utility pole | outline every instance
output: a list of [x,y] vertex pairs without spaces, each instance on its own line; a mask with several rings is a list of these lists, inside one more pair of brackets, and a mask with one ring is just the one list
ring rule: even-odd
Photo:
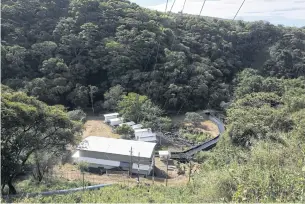
[[140,172],[139,168],[140,170],[139,164],[140,166],[140,151],[138,154],[138,172],[137,179],[138,185],[140,181],[139,176],[139,170]]
[[191,164],[191,160],[189,158],[189,178],[188,183],[190,183],[191,175],[191,167],[192,169]]
[[153,156],[152,166],[153,170],[152,177],[152,182],[154,185],[154,178],[155,170],[154,172],[155,168],[155,153]]
[[130,161],[129,174],[131,178],[132,174],[132,164],[133,166],[132,161],[132,155],[133,153],[132,148],[131,146],[130,155]]
[[167,159],[166,172],[166,185],[167,187],[168,179],[168,165],[169,155],[167,155]]
[[93,113],[94,114],[93,100],[93,92],[91,84],[90,86],[89,84],[90,94],[91,105]]

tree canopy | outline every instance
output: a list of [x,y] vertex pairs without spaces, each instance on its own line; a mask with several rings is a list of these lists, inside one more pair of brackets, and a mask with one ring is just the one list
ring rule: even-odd
[[60,153],[66,149],[67,145],[73,145],[77,144],[79,134],[81,130],[81,124],[76,121],[70,120],[63,106],[49,106],[33,97],[28,96],[22,92],[15,92],[5,86],[1,85],[2,94],[1,95],[1,168],[2,189],[7,184],[10,189],[10,193],[16,193],[16,192],[12,183],[14,178],[23,171],[26,163],[32,154],[36,153],[41,154],[46,152],[53,155],[60,155]]
[[[219,107],[221,102],[228,102],[232,96],[232,81],[237,73],[247,67],[253,67],[264,76],[271,76],[293,78],[305,75],[305,33],[304,28],[287,28],[260,21],[251,23],[242,21],[233,21],[169,13],[163,13],[142,8],[128,1],[116,0],[107,1],[101,0],[53,0],[49,1],[29,0],[5,0],[1,4],[2,18],[1,32],[2,42],[2,82],[12,88],[23,90],[49,104],[60,104],[74,108],[96,107],[91,103],[104,104],[105,108],[112,110],[114,103],[108,100],[106,90],[116,85],[120,85],[126,92],[134,92],[148,97],[155,103],[167,110],[180,111],[188,111],[209,107]],[[90,94],[90,89],[93,85],[97,88],[93,100]]]

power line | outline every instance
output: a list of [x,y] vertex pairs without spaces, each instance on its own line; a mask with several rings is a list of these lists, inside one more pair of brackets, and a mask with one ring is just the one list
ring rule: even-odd
[[185,0],[183,6],[181,13],[183,13],[184,8],[186,3],[186,0]]
[[168,4],[168,0],[166,2],[165,12],[166,12]]
[[176,1],[177,0],[174,0],[174,1],[169,12],[171,12]]
[[243,5],[245,1],[246,0],[243,0],[243,1],[237,12],[234,17],[233,20],[235,20],[235,19]]
[[206,0],[204,0],[203,4],[201,8],[199,16],[200,16],[202,11],[205,4]]

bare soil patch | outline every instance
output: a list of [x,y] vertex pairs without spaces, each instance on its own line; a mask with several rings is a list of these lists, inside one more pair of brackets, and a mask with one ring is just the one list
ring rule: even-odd
[[103,117],[99,116],[89,116],[88,115],[87,120],[84,126],[83,138],[85,138],[89,136],[95,136],[108,137],[115,138],[119,138],[121,137],[117,134],[113,133],[111,127],[103,122]]

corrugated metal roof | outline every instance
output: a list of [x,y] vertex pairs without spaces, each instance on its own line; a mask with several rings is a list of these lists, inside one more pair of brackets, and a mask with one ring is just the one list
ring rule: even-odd
[[129,157],[131,148],[132,146],[133,156],[138,156],[140,152],[140,157],[145,158],[151,158],[153,151],[155,147],[156,143],[150,143],[139,141],[130,140],[118,139],[102,137],[94,136],[88,136],[77,148],[77,149],[82,150],[99,152],[115,154],[124,155],[128,155]]

